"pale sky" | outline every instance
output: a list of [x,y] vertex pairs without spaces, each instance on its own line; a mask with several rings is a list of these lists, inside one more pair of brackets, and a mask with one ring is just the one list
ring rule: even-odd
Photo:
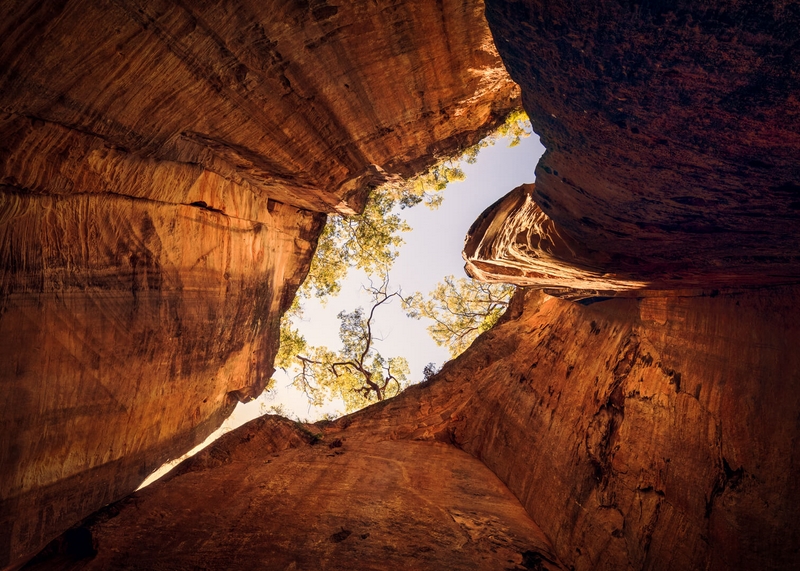
[[[398,211],[413,229],[402,236],[405,241],[390,273],[392,288],[400,287],[406,296],[418,290],[427,295],[447,274],[465,278],[461,253],[465,236],[472,223],[491,204],[521,184],[533,182],[535,166],[544,150],[535,133],[515,147],[508,147],[508,140],[502,139],[492,146],[481,149],[476,164],[461,164],[467,178],[463,181],[450,183],[444,191],[444,201],[436,211],[421,205]],[[426,331],[429,321],[408,319],[401,310],[399,300],[382,306],[376,311],[378,349],[384,357],[404,356],[409,362],[411,382],[421,382],[423,369],[430,361],[440,366],[449,358],[448,350],[435,344]],[[342,310],[351,311],[360,306],[368,309],[371,305],[369,296],[363,292],[361,285],[368,283],[365,274],[352,270],[344,283],[340,295],[327,300],[324,306],[316,300],[307,301],[300,329],[310,344],[326,346],[334,350],[339,347],[339,322],[336,316]],[[309,407],[306,397],[291,387],[291,380],[279,370],[275,376],[277,383],[274,390],[251,403],[238,406],[234,415],[248,420],[257,416],[262,402],[268,407],[281,404],[290,415],[314,421],[327,412],[344,412],[341,403],[335,403],[320,410]]]
[[[473,221],[491,204],[521,184],[534,182],[534,169],[544,149],[535,133],[515,147],[508,147],[508,140],[500,139],[494,145],[481,149],[475,164],[461,164],[467,178],[463,181],[450,183],[444,191],[444,201],[436,211],[421,205],[399,211],[413,230],[402,235],[405,241],[390,273],[392,288],[400,287],[405,295],[418,291],[427,294],[447,275],[465,278],[461,253],[465,236]],[[399,300],[389,305],[382,305],[376,313],[377,348],[384,357],[404,356],[408,361],[411,373],[409,379],[412,383],[421,382],[425,365],[433,361],[439,368],[449,357],[447,350],[439,346],[430,338],[426,329],[430,321],[408,319],[400,308]],[[321,407],[310,407],[305,395],[291,386],[291,379],[279,369],[274,376],[277,382],[273,389],[248,404],[239,403],[230,418],[202,444],[183,457],[167,464],[148,479],[142,487],[164,474],[182,459],[195,453],[224,433],[268,411],[271,406],[281,405],[288,417],[314,422],[327,413],[342,414],[345,408],[340,401]],[[323,307],[317,300],[309,300],[305,305],[303,322],[298,324],[310,345],[324,345],[333,350],[339,349],[339,322],[336,316],[341,310],[352,311],[359,306],[370,308],[370,297],[362,291],[361,285],[368,283],[365,274],[352,270],[343,284],[340,295],[328,299]]]

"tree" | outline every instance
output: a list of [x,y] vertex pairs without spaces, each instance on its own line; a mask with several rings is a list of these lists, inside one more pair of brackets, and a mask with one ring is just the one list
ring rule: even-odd
[[452,275],[446,277],[427,298],[418,292],[405,300],[406,311],[409,316],[417,319],[424,317],[435,322],[427,328],[431,336],[440,346],[446,346],[453,358],[463,352],[479,334],[489,330],[497,321],[504,312],[515,290],[514,286],[502,284],[489,284],[470,279],[460,278],[456,280]]
[[516,146],[520,143],[522,138],[526,138],[532,134],[532,129],[530,121],[526,113],[523,109],[517,109],[508,114],[504,122],[498,129],[494,135],[495,139],[500,138],[509,138],[510,140],[508,147],[512,147]]
[[398,201],[389,193],[377,188],[370,196],[362,214],[349,217],[338,215],[330,215],[319,239],[317,249],[312,260],[310,271],[300,291],[300,296],[307,297],[312,293],[320,298],[337,294],[341,288],[341,282],[350,268],[362,269],[369,275],[386,273],[396,257],[403,241],[399,234],[411,229],[398,215],[391,213]]
[[[337,394],[343,396],[349,411],[396,393],[408,373],[407,363],[401,358],[384,360],[374,349],[374,339],[365,342],[364,331],[370,330],[375,309],[390,299],[400,293],[387,294],[386,282],[367,316],[362,310],[340,313],[340,335],[345,349],[337,352],[321,347],[309,347],[304,337],[293,323],[302,313],[302,300],[313,296],[323,299],[338,293],[350,267],[361,269],[369,276],[387,275],[403,242],[401,234],[411,229],[396,211],[422,204],[434,210],[442,203],[442,192],[448,184],[466,178],[460,162],[474,163],[481,148],[493,144],[501,137],[511,137],[510,147],[531,133],[524,110],[510,113],[504,124],[493,134],[454,157],[441,159],[426,172],[406,180],[394,177],[372,192],[362,214],[350,217],[331,215],[320,237],[308,276],[292,306],[281,321],[279,353],[276,358],[276,366],[288,370],[298,371],[294,383],[304,390],[313,404],[321,404],[325,399]],[[437,312],[436,308],[456,308],[457,291],[432,298],[423,306],[421,296],[412,314],[429,317],[438,323],[428,328],[437,343],[447,345],[454,357],[468,346],[477,334],[491,327],[502,312],[503,298],[494,294],[498,286],[485,286],[492,295],[474,296],[473,305],[488,302],[485,315],[477,325],[467,322],[462,315],[458,321],[444,316],[450,309]],[[368,350],[360,360],[348,344],[357,339]],[[470,295],[466,288],[460,296],[466,301]],[[448,298],[451,304],[441,305]]]
[[366,288],[372,295],[373,304],[367,313],[360,307],[351,312],[340,312],[337,316],[340,321],[340,337],[343,347],[337,352],[324,347],[304,347],[303,354],[297,354],[296,358],[298,363],[293,381],[297,387],[305,392],[312,404],[319,405],[329,398],[338,396],[342,398],[348,411],[356,410],[371,402],[377,402],[397,394],[407,385],[408,365],[403,357],[384,358],[377,350],[375,346],[374,318],[377,309],[395,298],[402,298],[399,291],[389,292],[387,277],[380,286]]
[[481,148],[492,145],[502,137],[510,138],[509,146],[514,146],[532,133],[525,110],[519,109],[510,113],[498,129],[478,143],[463,150],[457,156],[441,158],[425,172],[406,180],[394,176],[372,192],[362,214],[348,217],[331,214],[319,240],[309,273],[299,293],[301,297],[315,296],[321,298],[338,294],[342,280],[350,268],[357,268],[372,276],[388,273],[403,241],[400,234],[412,230],[396,212],[396,208],[404,209],[423,204],[432,209],[438,208],[443,199],[442,191],[452,182],[464,180],[465,175],[460,162],[474,163]]

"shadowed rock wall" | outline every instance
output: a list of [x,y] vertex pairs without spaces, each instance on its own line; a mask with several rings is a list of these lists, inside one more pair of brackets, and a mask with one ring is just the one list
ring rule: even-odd
[[217,428],[236,402],[260,394],[272,374],[279,319],[305,274],[327,212],[351,213],[362,208],[369,191],[392,174],[409,174],[477,140],[518,103],[518,89],[508,78],[492,43],[479,3],[443,2],[340,3],[310,2],[3,2],[0,29],[0,382],[0,567],[22,559],[90,512],[128,493],[165,460],[181,455]]
[[[536,168],[536,185],[530,195],[543,216],[562,239],[580,247],[544,253],[551,268],[542,282],[556,276],[567,289],[621,289],[631,281],[659,290],[795,282],[800,274],[800,160],[800,54],[795,32],[800,28],[800,5],[796,2],[751,2],[734,0],[637,2],[573,0],[565,2],[530,0],[489,0],[486,15],[509,74],[522,86],[524,106],[547,151]],[[522,276],[509,264],[508,272],[495,268],[495,277],[529,285],[539,284],[538,275]],[[537,229],[531,227],[532,252],[540,238]],[[588,283],[581,286],[574,277],[584,272]],[[609,273],[607,283],[596,283],[604,273]]]
[[447,427],[456,441],[483,460],[515,493],[551,540],[565,565],[580,569],[796,569],[800,563],[800,541],[795,526],[800,365],[796,287],[775,287],[799,280],[800,108],[797,101],[799,4],[740,2],[551,2],[489,1],[486,15],[509,73],[522,86],[524,105],[547,150],[536,168],[536,185],[523,185],[489,208],[474,224],[464,246],[468,272],[482,279],[529,285],[582,303],[547,300],[532,318],[521,317],[517,340],[508,338],[462,359],[460,366],[488,384],[464,405],[469,423]]

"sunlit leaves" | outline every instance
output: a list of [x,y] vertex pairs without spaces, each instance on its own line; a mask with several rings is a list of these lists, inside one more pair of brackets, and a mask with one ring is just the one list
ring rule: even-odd
[[447,276],[427,297],[418,292],[406,300],[406,309],[409,316],[415,318],[423,317],[433,321],[428,330],[432,338],[441,346],[445,346],[454,358],[464,351],[478,335],[490,329],[504,312],[515,289],[514,286],[502,284],[489,284],[463,278],[456,279],[452,276]]
[[359,268],[369,275],[384,274],[398,255],[398,248],[404,243],[399,234],[411,229],[398,215],[391,212],[396,203],[394,198],[376,189],[371,195],[362,214],[349,217],[330,215],[319,241],[309,274],[301,289],[301,295],[308,297],[311,293],[320,298],[337,294],[341,287],[341,282],[350,268]]
[[341,349],[336,352],[324,347],[306,347],[296,358],[299,365],[293,380],[296,387],[305,392],[312,404],[321,405],[327,400],[338,397],[343,400],[347,411],[356,410],[372,402],[380,401],[397,394],[408,384],[409,367],[405,358],[399,357],[384,358],[377,349],[373,325],[376,310],[382,305],[400,297],[398,292],[388,293],[388,280],[384,280],[382,287],[369,289],[373,297],[373,304],[368,313],[360,307],[351,312],[339,312]]
[[[497,131],[478,143],[465,149],[455,157],[442,158],[426,172],[406,180],[395,177],[373,191],[362,214],[349,217],[331,215],[322,234],[307,278],[298,295],[298,300],[312,296],[323,299],[338,294],[349,269],[358,267],[371,277],[387,275],[403,243],[402,234],[411,229],[397,212],[421,204],[435,210],[443,201],[442,191],[452,182],[462,180],[466,177],[461,165],[474,163],[481,149],[505,137],[512,147],[531,134],[531,127],[523,110],[511,113]],[[312,404],[319,405],[332,398],[341,397],[350,411],[397,393],[407,383],[408,363],[401,357],[384,359],[375,349],[370,320],[376,306],[368,313],[361,309],[339,313],[341,348],[335,351],[322,347],[310,347],[292,322],[303,311],[297,301],[281,322],[281,345],[275,365],[291,372],[296,385],[307,393]],[[449,276],[427,298],[417,293],[406,306],[410,316],[430,318],[434,323],[427,329],[436,342],[447,347],[453,356],[459,355],[481,332],[488,330],[501,315],[514,287],[482,284]],[[435,370],[426,368],[426,379]],[[383,296],[387,295],[384,282]]]
[[500,126],[495,136],[510,139],[509,147],[517,146],[521,141],[521,139],[530,136],[532,132],[531,124],[527,115],[524,110],[518,109],[510,113],[506,118],[504,124]]

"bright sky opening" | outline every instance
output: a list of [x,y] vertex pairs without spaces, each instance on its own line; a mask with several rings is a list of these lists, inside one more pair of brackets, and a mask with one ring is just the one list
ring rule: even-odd
[[[481,149],[474,164],[460,164],[466,176],[465,180],[451,182],[444,191],[444,201],[438,209],[432,211],[423,205],[397,211],[413,229],[403,234],[404,243],[390,272],[391,289],[400,288],[405,296],[418,291],[426,294],[448,275],[464,277],[464,262],[461,256],[464,239],[471,224],[491,204],[521,184],[533,182],[535,167],[544,150],[535,133],[513,147],[508,147],[509,139],[499,138],[495,144]],[[171,462],[149,477],[141,488],[160,477],[184,458],[192,455],[227,432],[265,413],[276,412],[297,420],[313,422],[328,416],[338,416],[344,413],[344,404],[339,400],[317,407],[311,406],[305,394],[293,386],[291,377],[279,368],[274,375],[276,382],[273,388],[251,402],[238,404],[232,415],[203,443],[182,457]],[[437,345],[428,334],[429,321],[410,319],[401,309],[399,299],[377,309],[375,323],[376,341],[379,352],[386,357],[402,356],[407,359],[411,372],[409,379],[412,384],[423,381],[423,368],[432,361],[438,368],[450,358],[447,350]],[[372,301],[361,285],[369,285],[368,276],[361,271],[352,269],[342,284],[341,293],[321,301],[315,297],[305,301],[302,322],[296,324],[310,345],[323,346],[335,349],[340,345],[338,312],[351,311],[360,306],[368,310]]]

